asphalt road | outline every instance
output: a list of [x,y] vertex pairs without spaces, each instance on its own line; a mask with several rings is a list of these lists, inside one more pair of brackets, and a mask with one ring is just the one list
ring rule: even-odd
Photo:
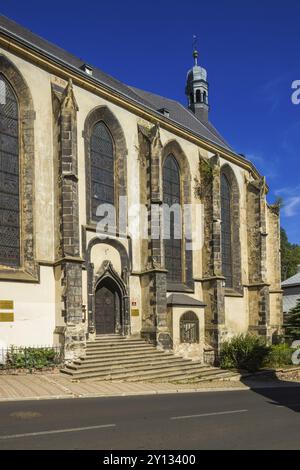
[[8,402],[0,403],[0,449],[130,449],[128,450],[150,449],[157,450],[162,449],[183,450],[198,449],[300,449],[300,387],[294,388],[268,389],[252,391],[237,391],[126,397]]

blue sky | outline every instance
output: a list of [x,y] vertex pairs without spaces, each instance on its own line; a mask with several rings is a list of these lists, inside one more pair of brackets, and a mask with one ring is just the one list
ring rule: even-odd
[[300,80],[299,52],[300,36],[300,0],[209,0],[154,0],[150,2],[131,0],[110,2],[98,0],[52,2],[8,0],[0,0],[0,12],[35,32],[127,83],[186,103],[184,92],[186,73],[192,62],[192,35],[197,33],[201,64],[207,68],[210,87],[211,120],[237,152],[245,154],[267,178],[270,189],[268,198],[271,203],[279,196],[283,198],[285,204],[282,213],[282,225],[287,231],[290,241],[300,244],[300,105],[293,105],[291,99],[293,80]]

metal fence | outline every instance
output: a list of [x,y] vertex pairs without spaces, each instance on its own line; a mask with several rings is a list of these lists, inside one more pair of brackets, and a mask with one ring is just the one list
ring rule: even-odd
[[31,369],[29,370],[57,367],[63,363],[63,348],[60,346],[42,346],[20,347],[12,346],[8,348],[0,348],[0,370],[17,369]]

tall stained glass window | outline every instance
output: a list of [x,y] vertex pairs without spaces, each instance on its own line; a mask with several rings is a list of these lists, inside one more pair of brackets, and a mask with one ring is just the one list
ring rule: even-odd
[[221,239],[222,261],[222,272],[225,279],[225,283],[226,287],[230,288],[233,286],[232,277],[232,238],[231,215],[231,188],[228,179],[223,173],[221,176]]
[[20,187],[19,176],[20,172],[19,149],[19,108],[16,96],[11,86],[4,77],[0,74],[0,264],[17,268],[20,264],[20,204],[19,197]]
[[[178,228],[175,223],[182,223],[175,220],[173,211],[170,214],[170,238],[164,240],[165,267],[168,271],[167,277],[170,282],[182,282],[182,240],[174,238]],[[180,175],[180,171],[176,160],[173,155],[169,155],[164,162],[163,171],[163,202],[170,207],[174,204],[181,204]]]
[[100,122],[94,126],[91,137],[91,143],[90,147],[91,151],[91,199],[92,219],[96,221],[100,219],[96,214],[98,206],[102,204],[110,204],[114,205],[115,201],[114,192],[114,150],[112,138],[107,128],[104,123]]

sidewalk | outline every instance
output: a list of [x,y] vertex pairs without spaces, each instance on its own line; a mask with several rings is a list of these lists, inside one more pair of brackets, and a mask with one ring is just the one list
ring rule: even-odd
[[[73,382],[67,377],[59,373],[44,373],[46,374],[8,375],[0,375],[0,401],[9,401],[37,399],[73,398],[96,397],[105,397],[139,395],[152,394],[185,393],[213,391],[236,390],[248,390],[251,388],[267,388],[272,387],[287,386],[286,382],[281,384],[273,381],[255,381],[246,385],[239,381],[225,381],[203,382],[199,384],[181,384],[159,383],[140,383],[99,381],[87,382]],[[289,386],[297,386],[297,383],[290,382]]]

